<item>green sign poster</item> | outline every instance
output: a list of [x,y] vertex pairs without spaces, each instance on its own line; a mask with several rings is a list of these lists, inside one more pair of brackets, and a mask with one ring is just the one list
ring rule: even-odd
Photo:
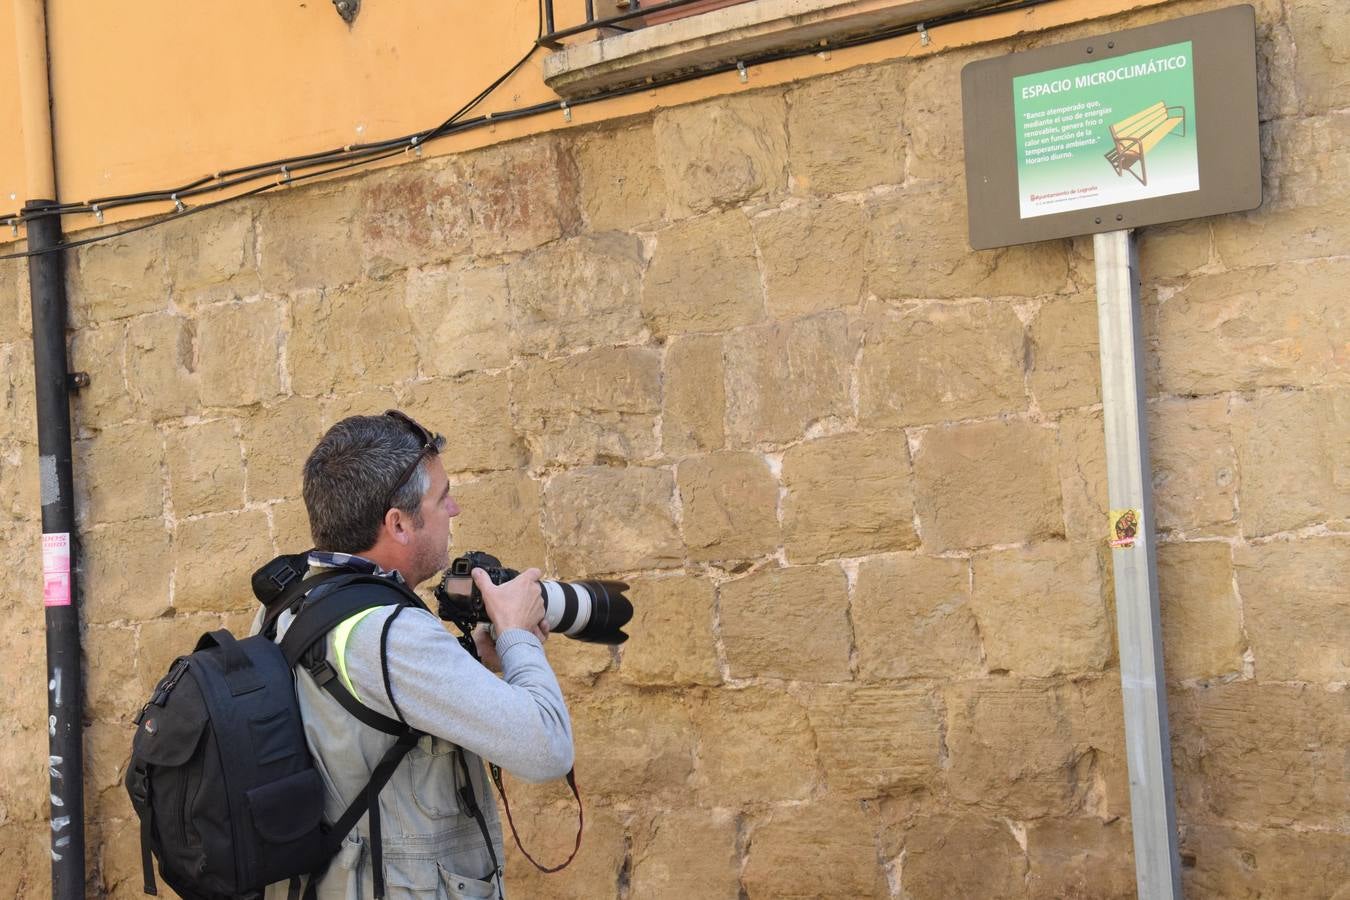
[[1012,78],[1020,215],[1022,219],[1196,191],[1199,186],[1192,43],[1187,41],[1115,57]]

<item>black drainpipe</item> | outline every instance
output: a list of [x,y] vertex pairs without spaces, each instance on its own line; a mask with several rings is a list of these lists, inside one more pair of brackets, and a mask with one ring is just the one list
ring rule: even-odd
[[[76,552],[69,391],[81,385],[86,377],[69,374],[66,345],[66,293],[64,275],[64,251],[52,249],[62,241],[60,218],[52,214],[27,220],[27,240],[29,251],[43,251],[29,257],[41,503],[48,688],[48,712],[52,879],[52,897],[56,900],[83,900],[85,893],[85,855],[82,734],[83,700],[79,605],[75,579]],[[51,200],[32,200],[24,206],[29,214],[55,204]]]

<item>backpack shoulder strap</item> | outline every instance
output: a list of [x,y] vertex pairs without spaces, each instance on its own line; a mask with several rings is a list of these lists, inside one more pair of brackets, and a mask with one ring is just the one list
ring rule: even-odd
[[317,685],[322,688],[350,714],[365,725],[391,735],[400,736],[411,730],[407,724],[383,714],[362,703],[344,687],[331,663],[322,654],[306,656],[310,650],[343,621],[364,611],[385,606],[424,606],[416,594],[398,583],[372,575],[350,573],[330,579],[314,591],[320,595],[306,604],[281,640],[281,648],[291,668],[303,663]]

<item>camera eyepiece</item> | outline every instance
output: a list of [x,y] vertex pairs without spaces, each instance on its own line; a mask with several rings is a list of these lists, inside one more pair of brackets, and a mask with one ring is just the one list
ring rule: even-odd
[[[624,593],[629,587],[627,583],[607,580],[557,581],[540,579],[539,584],[545,608],[545,620],[551,632],[560,633],[581,641],[614,645],[625,642],[629,636],[621,630],[632,618],[634,607]],[[473,551],[455,559],[435,589],[439,617],[455,624],[465,633],[477,623],[489,621],[481,596],[471,577],[472,569],[482,568],[493,583],[499,585],[518,577],[518,571],[502,566],[498,559],[483,551]]]

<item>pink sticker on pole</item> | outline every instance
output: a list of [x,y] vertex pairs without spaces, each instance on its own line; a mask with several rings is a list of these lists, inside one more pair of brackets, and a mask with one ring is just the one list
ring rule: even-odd
[[43,535],[42,542],[44,585],[44,607],[71,605],[70,533],[50,533]]

